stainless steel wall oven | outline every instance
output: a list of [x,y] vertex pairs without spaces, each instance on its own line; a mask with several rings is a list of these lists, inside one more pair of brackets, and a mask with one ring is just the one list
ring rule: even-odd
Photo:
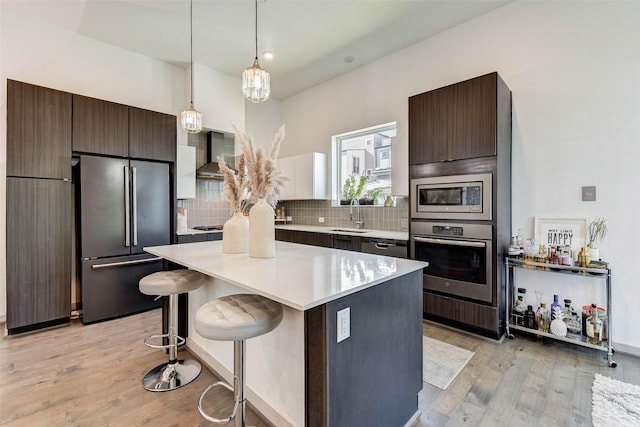
[[424,269],[423,282],[423,289],[491,303],[493,298],[492,237],[492,225],[488,224],[448,223],[424,221],[412,221],[410,243],[411,258],[429,262],[429,267]]

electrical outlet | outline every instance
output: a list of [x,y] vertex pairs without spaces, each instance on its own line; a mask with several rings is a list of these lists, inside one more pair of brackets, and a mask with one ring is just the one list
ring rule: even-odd
[[400,221],[400,228],[403,229],[408,229],[408,218],[401,218]]
[[341,310],[337,312],[337,343],[338,343],[350,337],[350,307]]
[[318,217],[318,221],[319,223],[323,223],[325,222],[325,218],[323,217]]

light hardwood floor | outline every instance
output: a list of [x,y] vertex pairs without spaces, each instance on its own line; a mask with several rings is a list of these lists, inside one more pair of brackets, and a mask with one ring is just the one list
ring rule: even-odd
[[[143,336],[159,332],[161,311],[155,310],[137,315],[87,326],[74,321],[74,325],[18,337],[6,337],[0,341],[0,425],[15,426],[199,426],[210,425],[201,418],[196,407],[200,392],[217,378],[205,368],[192,384],[168,393],[151,393],[142,389],[140,381],[145,372],[167,359],[163,352],[145,347],[142,343]],[[603,353],[554,341],[545,341],[523,336],[500,343],[425,321],[423,328],[425,335],[474,351],[475,355],[445,392],[426,383],[419,395],[420,418],[416,426],[591,426],[591,387],[594,372],[631,383],[640,384],[640,359],[616,353],[617,368],[608,368]],[[221,417],[231,410],[232,394],[222,390],[209,403],[208,409]],[[267,425],[250,411],[248,422],[258,426]]]

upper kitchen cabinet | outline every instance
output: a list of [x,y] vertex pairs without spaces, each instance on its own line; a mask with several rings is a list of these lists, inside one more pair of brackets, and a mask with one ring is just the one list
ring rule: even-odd
[[122,157],[127,157],[129,150],[128,146],[129,138],[129,106],[74,94],[73,99],[73,151],[77,152],[99,154]]
[[72,94],[60,91],[7,79],[7,176],[45,178],[70,179],[71,174]]
[[129,157],[134,158],[156,160],[162,161],[175,162],[176,156],[176,134],[177,130],[176,117],[172,115],[150,111],[133,107],[129,107]]
[[496,72],[410,97],[409,102],[409,163],[413,165],[426,163],[492,156],[497,155],[497,130],[499,126],[499,120],[510,120],[510,118],[499,117],[501,113],[508,110],[505,106],[510,106],[510,91]]
[[315,199],[322,200],[327,199],[327,190],[326,186],[327,174],[327,154],[314,152],[288,157],[278,159],[278,166],[284,176],[288,178],[281,191],[280,200],[310,200]]
[[176,172],[176,178],[177,188],[176,193],[177,199],[194,199],[196,196],[196,148],[194,147],[182,145],[177,145]]

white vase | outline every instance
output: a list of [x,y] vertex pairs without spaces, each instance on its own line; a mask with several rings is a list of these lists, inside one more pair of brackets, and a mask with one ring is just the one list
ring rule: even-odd
[[262,197],[250,210],[249,215],[249,256],[256,258],[273,258],[275,253],[275,233],[274,210]]
[[240,212],[236,212],[230,219],[226,221],[223,227],[223,253],[232,254],[248,252],[249,229],[249,220]]
[[600,260],[599,249],[600,248],[590,248],[589,251],[590,255],[590,259],[593,261],[597,261]]

